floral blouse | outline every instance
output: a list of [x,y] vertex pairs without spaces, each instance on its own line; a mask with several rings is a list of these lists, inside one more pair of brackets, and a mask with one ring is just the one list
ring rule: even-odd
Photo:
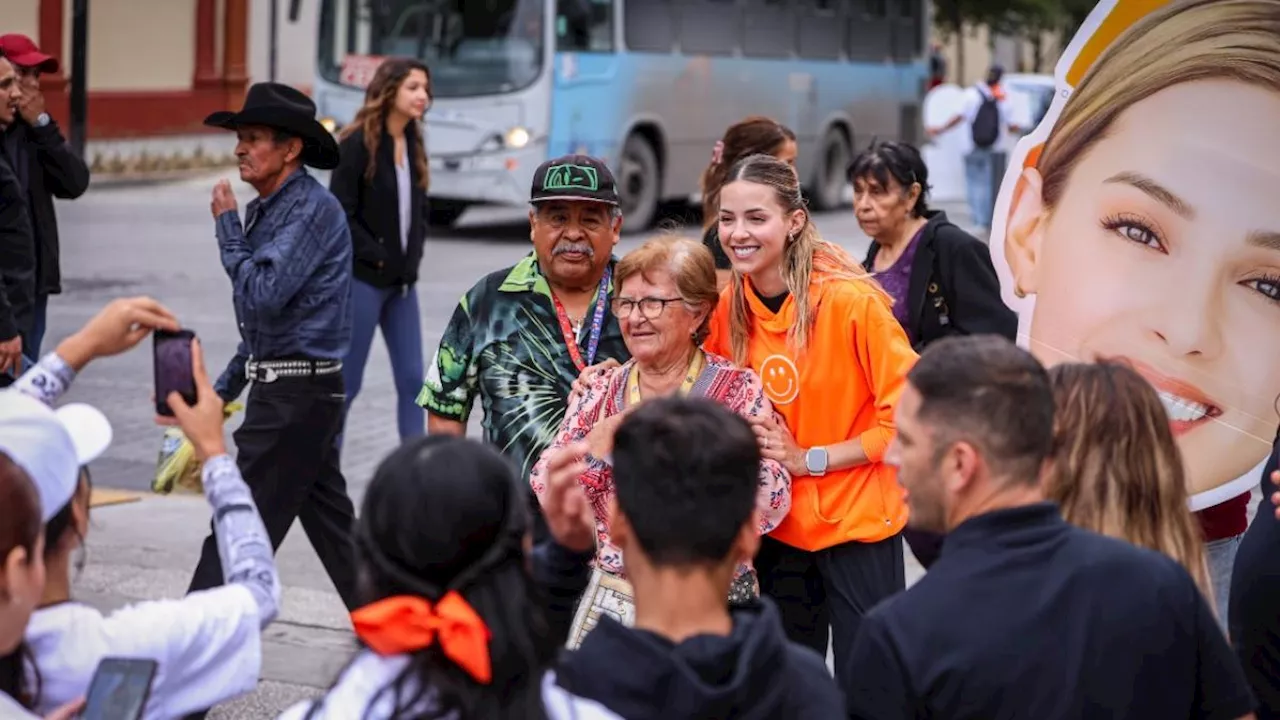
[[[621,412],[627,407],[627,382],[635,364],[633,360],[598,377],[568,410],[553,443],[543,454],[531,473],[530,484],[540,500],[546,489],[547,454],[584,439],[598,422]],[[774,412],[771,403],[765,398],[761,381],[752,370],[735,367],[728,359],[706,352],[706,363],[689,394],[714,400],[744,417],[763,416]],[[595,516],[597,536],[596,567],[613,575],[625,578],[621,550],[609,541],[609,506],[614,494],[612,467],[604,460],[587,456],[587,471],[579,478]],[[761,518],[759,530],[762,535],[772,531],[789,512],[791,479],[786,469],[776,461],[764,459],[761,464],[757,504]],[[745,562],[737,571],[736,578],[752,569]]]

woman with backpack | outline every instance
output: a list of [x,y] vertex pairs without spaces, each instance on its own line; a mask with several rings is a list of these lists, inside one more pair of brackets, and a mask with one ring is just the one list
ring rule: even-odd
[[[949,221],[944,211],[928,209],[926,200],[929,189],[927,167],[916,147],[903,143],[891,142],[876,144],[856,156],[847,173],[854,188],[854,209],[860,228],[873,240],[863,263],[893,300],[893,312],[917,352],[938,339],[952,335],[997,334],[1015,341],[1018,323],[1015,313],[1004,304],[987,245]],[[940,549],[942,537],[906,528],[904,536],[919,561],[926,567],[932,563]]]

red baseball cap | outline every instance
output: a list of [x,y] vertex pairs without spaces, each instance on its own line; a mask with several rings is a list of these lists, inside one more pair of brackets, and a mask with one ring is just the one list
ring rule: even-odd
[[14,64],[24,68],[38,68],[44,72],[58,72],[59,64],[57,59],[40,51],[37,45],[29,37],[19,34],[0,35],[0,53]]

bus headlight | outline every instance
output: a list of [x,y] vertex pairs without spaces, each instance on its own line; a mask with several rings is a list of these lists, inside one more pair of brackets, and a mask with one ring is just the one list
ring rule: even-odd
[[530,140],[530,134],[524,127],[515,127],[507,132],[504,139],[507,148],[518,149],[522,148],[528,144]]

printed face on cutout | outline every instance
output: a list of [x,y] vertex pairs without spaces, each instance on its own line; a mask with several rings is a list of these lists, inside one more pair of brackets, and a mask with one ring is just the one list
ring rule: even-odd
[[1029,331],[1032,352],[1047,363],[1112,359],[1129,361],[1160,391],[1184,456],[1191,494],[1207,491],[1249,472],[1267,456],[1277,424],[1274,402],[1280,391],[1280,289],[1280,206],[1273,200],[1280,189],[1280,147],[1270,140],[1280,119],[1280,94],[1238,82],[1209,80],[1176,85],[1150,96],[1121,113],[1108,133],[1076,162],[1056,209],[1037,208],[1039,177],[1033,169],[1015,214],[1039,213],[1043,218],[1028,241],[1018,269],[1023,291],[1036,297]]

